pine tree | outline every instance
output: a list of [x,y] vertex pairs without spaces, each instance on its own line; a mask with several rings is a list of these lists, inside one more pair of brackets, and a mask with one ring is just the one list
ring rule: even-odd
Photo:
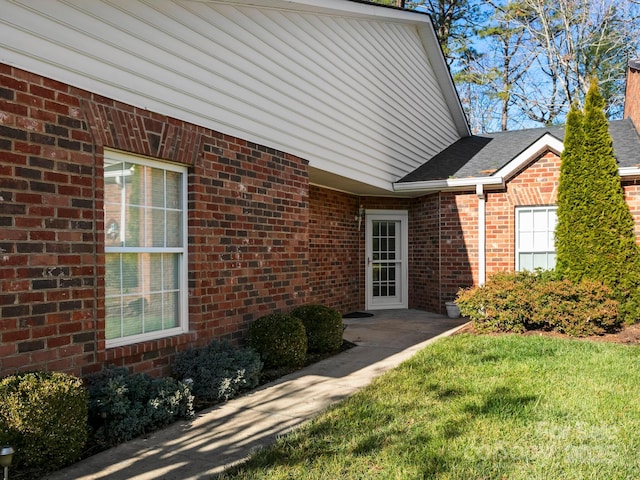
[[634,222],[624,196],[607,121],[604,112],[604,102],[596,81],[592,81],[585,103],[584,114],[573,108],[567,119],[565,138],[565,148],[561,156],[561,169],[558,194],[558,224],[556,230],[557,270],[560,275],[575,282],[587,278],[601,281],[612,289],[619,302],[621,316],[628,323],[634,322],[640,318],[640,250],[635,241]]

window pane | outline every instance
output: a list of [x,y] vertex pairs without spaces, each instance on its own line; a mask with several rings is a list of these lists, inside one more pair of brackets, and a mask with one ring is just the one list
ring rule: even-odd
[[167,239],[167,247],[181,247],[183,242],[182,237],[182,215],[180,211],[166,211]]
[[547,254],[546,252],[544,253],[534,253],[533,256],[533,269],[546,269],[547,267]]
[[178,254],[166,254],[162,256],[163,262],[163,271],[162,275],[163,283],[163,290],[177,290],[179,283],[179,276],[180,272],[179,268],[180,264],[180,259]]
[[134,247],[144,246],[144,229],[145,209],[138,206],[128,206],[125,215],[124,234],[125,242],[125,246]]
[[164,328],[173,328],[178,326],[179,312],[179,303],[178,292],[172,292],[163,294],[163,312]]
[[151,184],[149,189],[151,193],[151,201],[146,203],[154,207],[165,208],[165,190],[164,186],[165,178],[164,171],[159,169],[150,168],[149,171],[150,172]]
[[533,223],[534,231],[538,232],[542,231],[546,231],[548,225],[547,216],[547,210],[535,210],[533,213]]
[[182,209],[182,176],[180,173],[167,171],[166,174],[166,208],[175,209]]
[[134,254],[122,254],[121,257],[122,293],[131,293],[137,290],[140,283],[138,264],[138,255]]
[[548,246],[547,242],[548,238],[548,235],[546,231],[537,231],[533,233],[533,244],[531,249],[535,251],[544,251],[548,250]]
[[144,328],[145,332],[151,332],[161,330],[163,329],[163,320],[162,322],[163,314],[163,295],[161,294],[155,294],[149,295],[149,308],[145,311],[144,322]]
[[161,259],[163,255],[153,255],[154,258],[150,261],[149,267],[149,290],[152,292],[157,292],[163,290],[163,267]]
[[533,261],[532,254],[526,253],[519,255],[519,262],[520,270],[527,270],[531,271],[534,269],[533,266]]
[[107,340],[122,337],[121,322],[122,318],[121,297],[106,298],[105,302],[106,316],[106,322],[105,334]]
[[521,232],[519,235],[520,241],[519,246],[520,250],[530,251],[533,250],[533,234],[529,232]]
[[528,231],[533,231],[533,216],[531,210],[524,210],[519,212],[519,227],[521,232]]
[[165,247],[165,211],[160,209],[152,209],[152,225],[151,230],[152,234],[151,245],[154,247]]

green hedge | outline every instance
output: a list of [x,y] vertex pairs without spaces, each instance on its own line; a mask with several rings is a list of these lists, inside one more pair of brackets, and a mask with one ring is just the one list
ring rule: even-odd
[[58,372],[35,372],[10,376],[0,380],[0,445],[11,445],[16,451],[11,467],[45,472],[55,470],[73,462],[79,458],[87,440],[87,392],[79,378]]
[[620,327],[621,320],[618,314],[618,304],[613,298],[613,291],[601,283],[590,280],[572,282],[566,279],[558,279],[550,272],[515,272],[494,274],[483,286],[475,287],[460,291],[456,300],[462,315],[471,318],[477,330],[489,332],[523,332],[527,330],[540,329],[551,330],[575,336],[593,335],[613,331]]

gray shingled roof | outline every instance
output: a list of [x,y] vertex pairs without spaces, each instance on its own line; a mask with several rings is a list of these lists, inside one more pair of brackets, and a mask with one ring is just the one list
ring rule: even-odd
[[[400,180],[399,183],[474,177],[488,177],[507,164],[543,136],[548,133],[560,140],[564,139],[564,127],[548,127],[470,136],[460,139]],[[618,162],[621,167],[632,167],[640,164],[640,136],[629,119],[610,122],[609,128]]]
[[635,70],[640,70],[640,59],[631,59],[633,60],[629,60],[628,65],[631,68]]

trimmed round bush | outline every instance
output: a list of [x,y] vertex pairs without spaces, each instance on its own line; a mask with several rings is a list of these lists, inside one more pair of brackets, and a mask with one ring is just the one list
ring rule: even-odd
[[307,338],[304,326],[300,319],[291,315],[275,313],[260,317],[251,324],[249,330],[249,345],[260,354],[266,368],[291,367],[300,367],[306,362]]
[[319,353],[331,353],[335,352],[341,348],[342,344],[343,327],[342,316],[337,310],[323,305],[314,304],[300,306],[294,309],[290,314],[294,316],[300,318],[305,328],[308,344],[308,351]]
[[16,451],[12,465],[17,468],[43,472],[55,470],[76,461],[80,456],[87,440],[87,418],[88,404],[87,393],[81,380],[74,376],[58,372],[34,372],[9,376],[0,380],[0,445],[11,445]]

